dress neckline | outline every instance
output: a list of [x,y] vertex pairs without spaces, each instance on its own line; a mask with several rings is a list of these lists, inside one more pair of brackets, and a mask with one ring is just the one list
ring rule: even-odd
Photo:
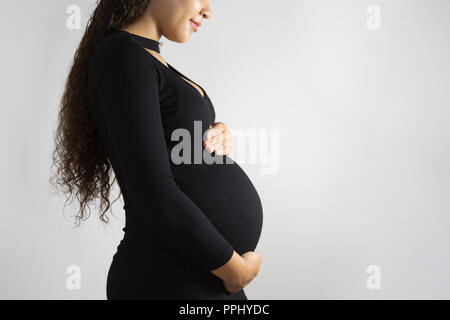
[[[196,91],[203,100],[207,100],[209,98],[205,90],[200,85],[193,81],[189,78],[176,69],[167,62],[167,67],[158,59],[152,55],[153,54],[148,53],[152,58],[167,69],[172,71],[186,84],[191,88]],[[113,32],[122,32],[127,34],[141,44],[144,48],[152,50],[160,54],[160,43],[156,40],[135,34],[122,29],[114,29]],[[196,85],[202,90],[203,94],[199,92],[196,88],[186,81],[185,79],[189,80]]]
[[156,53],[160,53],[160,47],[161,43],[154,39],[149,38],[139,35],[120,29],[116,29],[113,31],[123,32],[127,33],[129,35],[134,39],[140,43],[143,47],[158,52]]

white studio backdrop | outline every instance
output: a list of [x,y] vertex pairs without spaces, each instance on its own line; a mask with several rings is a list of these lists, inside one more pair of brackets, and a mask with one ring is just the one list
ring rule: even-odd
[[[232,129],[259,129],[279,132],[277,143],[271,144],[272,160],[278,164],[271,174],[261,174],[264,163],[240,163],[256,186],[263,204],[264,222],[260,241],[256,250],[263,258],[259,275],[245,289],[249,299],[450,299],[450,127],[447,123],[450,116],[450,0],[279,0],[210,0],[212,16],[188,42],[181,44],[163,39],[162,56],[172,65],[205,88],[215,106],[216,120],[224,122]],[[49,179],[53,138],[59,102],[70,64],[95,1],[20,0],[0,2],[1,58],[1,158],[0,299],[106,299],[106,272],[123,233],[123,201],[116,201],[112,207],[116,217],[107,227],[101,224],[93,206],[91,218],[75,230],[66,217],[76,212],[77,206],[68,207],[62,212],[65,197],[50,195]],[[81,272],[81,287],[72,288],[68,280],[75,267]],[[111,201],[118,195],[117,185]]]

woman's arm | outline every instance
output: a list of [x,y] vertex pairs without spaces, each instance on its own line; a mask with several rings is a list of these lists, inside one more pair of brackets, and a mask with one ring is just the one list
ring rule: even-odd
[[226,288],[230,292],[236,292],[242,289],[249,283],[258,275],[262,258],[258,253],[251,251],[245,253],[241,256],[236,252],[234,251],[231,259],[224,265],[217,269],[210,271],[215,275],[223,280]]
[[233,254],[230,260],[224,265],[216,269],[211,271],[215,275],[220,278],[224,281],[235,285],[239,285],[243,283],[249,273],[248,266],[245,260],[235,251],[233,251]]

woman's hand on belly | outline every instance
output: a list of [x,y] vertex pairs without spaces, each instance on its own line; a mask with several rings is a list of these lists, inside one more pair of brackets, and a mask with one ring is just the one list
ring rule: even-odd
[[234,293],[242,289],[258,275],[262,258],[257,252],[249,251],[241,255],[234,251],[232,258],[223,266],[211,272],[222,279],[226,290],[231,293]]
[[210,153],[215,152],[216,155],[229,155],[232,151],[233,141],[231,132],[226,125],[222,122],[214,122],[207,131],[206,135],[206,139],[203,143],[205,147]]

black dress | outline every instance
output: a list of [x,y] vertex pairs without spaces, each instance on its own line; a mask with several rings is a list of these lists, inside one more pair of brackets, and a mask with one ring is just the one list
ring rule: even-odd
[[158,41],[121,30],[115,30],[110,32],[97,44],[89,62],[88,85],[88,105],[90,114],[116,177],[124,200],[125,219],[124,235],[112,260],[107,279],[107,299],[248,299],[243,289],[233,295],[226,291],[222,280],[209,272],[227,263],[235,250],[239,254],[255,250],[262,230],[262,204],[254,186],[240,166],[229,157],[208,152],[203,145],[203,135],[215,120],[215,110],[204,88],[203,95],[183,78],[190,80],[171,66],[167,67],[144,48],[160,51]]

